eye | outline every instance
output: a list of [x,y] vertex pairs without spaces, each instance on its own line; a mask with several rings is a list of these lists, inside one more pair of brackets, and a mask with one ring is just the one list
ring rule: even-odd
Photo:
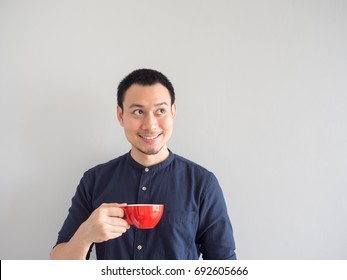
[[163,108],[159,108],[161,109],[158,109],[157,113],[158,115],[162,115],[166,113],[166,110]]
[[142,110],[141,109],[137,109],[133,111],[133,114],[139,116],[140,116],[144,114]]

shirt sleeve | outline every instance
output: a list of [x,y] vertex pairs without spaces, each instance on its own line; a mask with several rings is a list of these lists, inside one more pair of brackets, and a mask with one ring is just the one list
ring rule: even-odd
[[198,241],[200,244],[200,249],[203,259],[211,260],[224,259],[236,259],[235,249],[235,245],[232,226],[229,218],[225,201],[222,191],[216,177],[211,172],[209,177],[206,181],[207,183],[203,192],[201,204],[199,212],[199,217],[200,221],[198,231]]
[[[80,182],[72,199],[72,202],[68,212],[68,214],[61,229],[58,234],[58,238],[56,244],[57,245],[61,243],[68,242],[83,222],[88,219],[92,212],[93,211],[91,201],[91,195],[87,188],[91,183],[89,174],[85,173]],[[88,259],[91,251],[92,245],[87,255],[87,259]]]

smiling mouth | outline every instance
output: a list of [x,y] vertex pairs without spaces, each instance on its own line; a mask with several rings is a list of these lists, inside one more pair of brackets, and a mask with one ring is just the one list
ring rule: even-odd
[[138,134],[139,137],[145,140],[153,140],[157,138],[162,134],[160,132],[159,134],[153,135],[146,135]]

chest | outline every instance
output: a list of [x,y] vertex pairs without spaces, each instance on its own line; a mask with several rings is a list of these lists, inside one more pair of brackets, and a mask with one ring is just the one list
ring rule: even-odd
[[194,211],[198,209],[203,189],[203,183],[189,175],[170,172],[149,172],[131,172],[127,174],[118,174],[106,182],[101,182],[94,187],[98,190],[93,200],[93,207],[97,207],[103,203],[114,203],[112,202],[133,204],[137,203],[142,204],[164,204],[165,208],[165,212],[169,212],[184,209]]

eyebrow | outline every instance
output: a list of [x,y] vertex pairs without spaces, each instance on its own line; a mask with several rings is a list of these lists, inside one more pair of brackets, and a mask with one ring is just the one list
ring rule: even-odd
[[[137,108],[143,108],[144,106],[145,105],[134,103],[130,105],[129,108],[129,109],[132,108],[136,107]],[[165,105],[165,106],[169,106],[167,102],[160,102],[162,103],[158,103],[153,106],[155,107],[159,107]]]

